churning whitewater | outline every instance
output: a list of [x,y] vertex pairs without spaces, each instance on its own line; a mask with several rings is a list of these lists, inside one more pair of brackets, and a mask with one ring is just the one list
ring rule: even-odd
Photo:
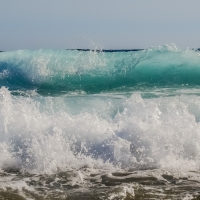
[[180,50],[174,45],[167,45],[138,51],[119,51],[41,50],[34,51],[24,50],[0,53],[0,186],[0,198],[39,199],[77,199],[126,199],[149,198],[161,199],[174,197],[190,199],[198,197],[200,189],[200,168],[200,52],[193,50]]

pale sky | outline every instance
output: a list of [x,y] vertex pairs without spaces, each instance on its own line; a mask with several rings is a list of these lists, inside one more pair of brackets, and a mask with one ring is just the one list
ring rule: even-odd
[[178,48],[195,48],[200,47],[200,0],[56,0],[0,0],[0,50],[7,51],[19,49],[58,49],[81,48],[127,49],[134,48],[146,48],[153,46],[175,43]]

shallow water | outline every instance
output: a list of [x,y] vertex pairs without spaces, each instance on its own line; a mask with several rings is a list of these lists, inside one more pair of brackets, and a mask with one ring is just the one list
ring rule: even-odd
[[129,172],[125,171],[111,172],[86,168],[73,171],[60,172],[50,175],[39,175],[15,173],[10,173],[2,172],[0,184],[1,188],[0,193],[0,199],[106,199],[110,200],[119,199],[174,199],[200,199],[200,172],[191,172],[183,173],[171,171],[159,170],[146,170]]

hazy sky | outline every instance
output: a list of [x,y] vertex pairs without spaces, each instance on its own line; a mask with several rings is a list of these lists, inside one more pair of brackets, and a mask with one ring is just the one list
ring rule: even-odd
[[109,49],[134,48],[146,48],[159,45],[174,43],[180,48],[187,48],[200,47],[200,0],[56,0],[0,0],[0,50],[33,49],[47,48],[52,49],[81,48],[105,48]]

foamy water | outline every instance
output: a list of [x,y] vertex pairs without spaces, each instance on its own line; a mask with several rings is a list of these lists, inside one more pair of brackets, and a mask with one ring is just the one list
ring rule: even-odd
[[199,84],[200,60],[199,53],[191,50],[182,51],[173,46],[164,46],[136,52],[99,52],[63,51],[57,52],[41,50],[32,52],[28,51],[6,52],[0,54],[0,81],[1,85],[0,94],[0,198],[23,198],[28,199],[79,198],[82,194],[86,195],[83,199],[94,199],[96,195],[100,199],[137,199],[144,193],[146,198],[180,198],[191,199],[199,195],[200,134],[200,95]]

